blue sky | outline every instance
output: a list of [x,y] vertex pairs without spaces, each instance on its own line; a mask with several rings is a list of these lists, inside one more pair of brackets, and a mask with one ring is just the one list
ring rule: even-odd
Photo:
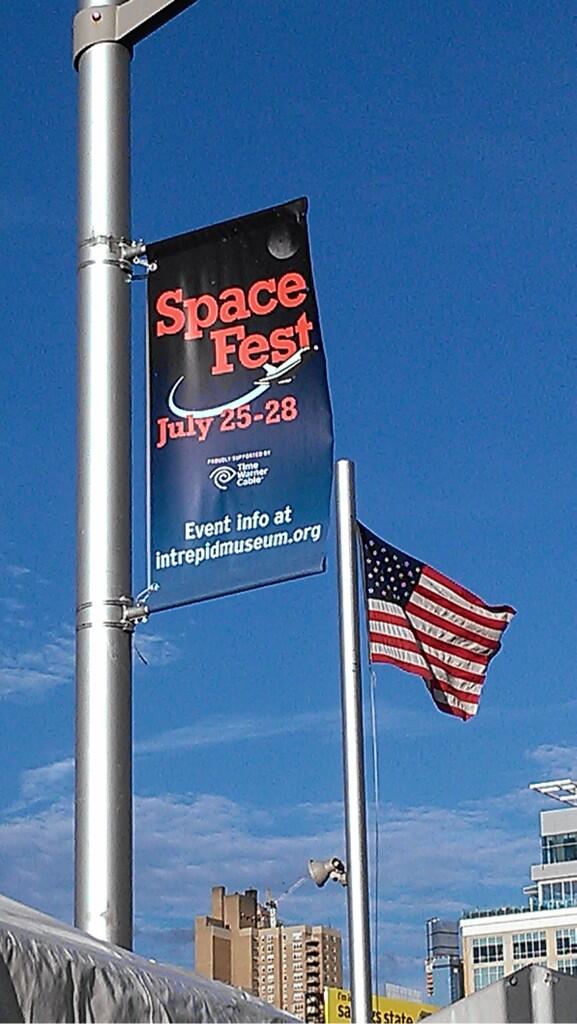
[[[137,48],[133,62],[133,234],[151,241],[307,194],[314,270],[335,416],[336,454],[356,461],[358,512],[372,530],[459,580],[491,603],[512,603],[519,611],[492,666],[477,719],[463,724],[438,713],[419,679],[382,666],[376,671],[381,782],[378,980],[421,986],[425,918],[457,915],[463,907],[517,902],[536,858],[538,797],[525,789],[531,780],[577,773],[574,671],[574,245],[575,87],[573,14],[565,2],[346,2],[200,0],[196,6]],[[0,614],[0,892],[69,920],[72,913],[72,825],[75,401],[75,76],[69,56],[73,3],[32,3],[13,6],[4,19],[6,82],[0,101],[4,136],[0,197],[3,264],[0,464],[2,468]],[[282,892],[304,872],[307,858],[344,854],[334,539],[326,575],[153,616],[135,639],[149,666],[134,659],[136,950],[147,955],[190,966],[193,916],[208,911],[211,884]],[[134,591],[144,587],[144,288],[134,283]],[[347,930],[344,891],[305,883],[279,905],[285,921],[326,921]]]

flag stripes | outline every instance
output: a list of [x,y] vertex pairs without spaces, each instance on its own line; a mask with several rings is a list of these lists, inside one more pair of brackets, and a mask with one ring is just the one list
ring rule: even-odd
[[489,662],[500,649],[501,636],[516,612],[509,606],[490,607],[473,593],[434,569],[421,563],[378,538],[363,526],[359,525],[362,540],[370,658],[374,662],[385,662],[421,676],[440,710],[466,720],[476,714]]

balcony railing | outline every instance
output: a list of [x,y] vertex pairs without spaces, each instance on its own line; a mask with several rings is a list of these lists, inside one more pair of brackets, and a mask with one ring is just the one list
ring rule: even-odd
[[495,908],[467,910],[462,913],[462,919],[470,919],[513,914],[528,913],[538,911],[573,908],[577,907],[577,899],[573,898],[569,898],[562,900],[551,900],[540,902],[536,900],[530,900],[528,905],[522,906],[507,906]]

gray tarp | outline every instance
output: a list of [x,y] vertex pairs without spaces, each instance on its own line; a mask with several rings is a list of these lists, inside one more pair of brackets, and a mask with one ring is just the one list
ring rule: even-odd
[[183,969],[153,962],[101,941],[29,907],[0,896],[0,1022],[139,1022],[281,1022],[297,1019],[264,1003],[240,989],[209,980]]
[[427,1024],[532,1024],[575,1024],[577,1020],[577,979],[571,975],[538,965],[531,964],[492,984],[442,1009],[427,1019]]

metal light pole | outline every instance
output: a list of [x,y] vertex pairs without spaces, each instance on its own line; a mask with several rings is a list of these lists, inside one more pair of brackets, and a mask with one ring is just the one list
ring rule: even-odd
[[372,1013],[366,812],[359,625],[357,535],[354,471],[353,462],[340,459],[336,464],[336,492],[341,678],[346,839],[347,845],[347,882],[349,953],[352,1013],[351,1020],[355,1024],[364,1024],[372,1020]]
[[192,0],[81,0],[74,22],[74,61],[79,77],[79,249],[78,272],[78,421],[76,723],[75,924],[98,938],[132,948],[132,758],[131,635],[134,613],[131,597],[131,406],[130,367],[130,264],[138,250],[130,241],[130,151],[129,138],[130,64],[132,45],[192,4]]

